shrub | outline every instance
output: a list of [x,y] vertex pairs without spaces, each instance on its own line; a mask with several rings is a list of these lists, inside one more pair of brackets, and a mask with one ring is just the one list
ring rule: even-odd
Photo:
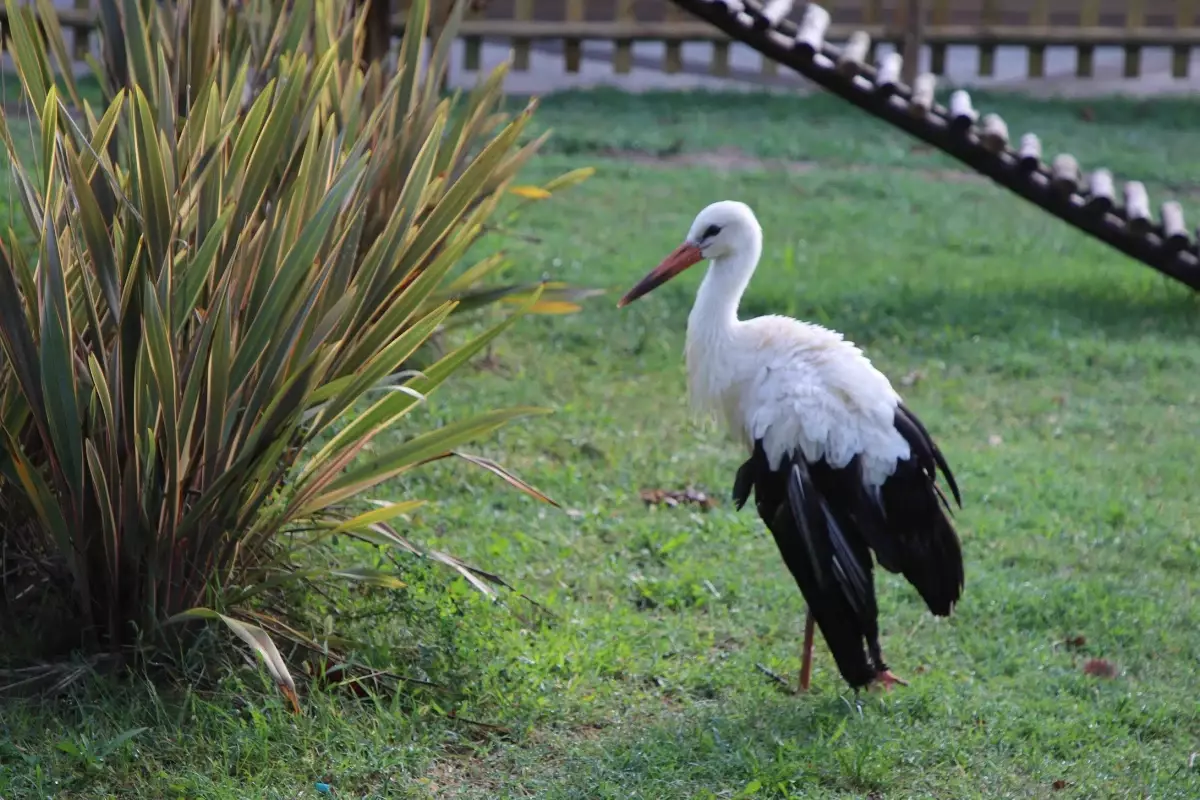
[[[0,128],[23,215],[37,242],[30,252],[9,229],[0,248],[0,472],[1,538],[32,582],[53,576],[77,611],[86,647],[124,657],[165,639],[173,621],[218,617],[258,652],[293,702],[295,687],[270,635],[285,636],[313,647],[297,620],[257,610],[262,599],[319,582],[352,580],[386,587],[401,585],[396,573],[341,565],[328,543],[338,534],[417,552],[390,523],[419,503],[404,499],[355,514],[346,504],[391,479],[538,409],[499,410],[412,435],[379,453],[367,448],[527,310],[573,310],[569,289],[476,286],[500,261],[490,257],[452,275],[542,138],[520,145],[534,105],[511,117],[501,113],[500,68],[464,99],[442,99],[438,89],[461,8],[456,9],[423,70],[420,59],[429,4],[414,0],[394,73],[360,67],[362,19],[342,0],[295,0],[283,15],[262,0],[227,13],[216,3],[149,4],[102,2],[106,47],[128,65],[128,86],[106,86],[107,107],[97,113],[79,96],[60,31],[41,3],[48,38],[42,42],[31,6],[9,7],[16,70],[39,131],[32,164],[18,158],[17,126],[0,113]],[[457,308],[503,297],[522,299],[517,311],[415,373],[402,367]],[[537,198],[586,176],[573,173],[550,187],[517,191]],[[542,496],[491,462],[472,459],[538,498]]]

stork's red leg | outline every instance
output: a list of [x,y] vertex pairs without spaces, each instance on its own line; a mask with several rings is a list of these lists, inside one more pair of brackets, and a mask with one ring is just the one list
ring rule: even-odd
[[809,691],[813,654],[815,626],[815,620],[810,609],[806,609],[806,617],[800,681],[799,687],[801,692]]

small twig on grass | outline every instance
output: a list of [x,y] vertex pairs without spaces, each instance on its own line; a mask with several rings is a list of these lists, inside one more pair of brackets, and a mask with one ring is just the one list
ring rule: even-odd
[[16,695],[19,690],[27,691],[33,686],[57,678],[51,685],[37,693],[42,696],[53,696],[84,676],[96,670],[102,664],[112,660],[112,656],[100,655],[93,657],[82,663],[74,662],[48,663],[10,669],[0,670],[0,694]]
[[454,709],[444,713],[447,719],[469,724],[510,739],[512,738],[512,732],[509,728],[502,726],[475,720],[458,715]]
[[795,694],[795,691],[789,681],[760,662],[755,664],[756,669],[779,685],[785,691],[790,694]]

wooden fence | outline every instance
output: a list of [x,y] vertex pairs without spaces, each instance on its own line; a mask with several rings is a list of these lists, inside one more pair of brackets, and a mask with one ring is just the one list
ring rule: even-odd
[[[1124,49],[1124,75],[1130,79],[1141,76],[1143,47],[1170,47],[1174,77],[1187,78],[1192,48],[1200,45],[1200,0],[829,0],[823,4],[834,20],[826,37],[831,41],[845,41],[854,30],[867,32],[872,43],[902,44],[906,36],[916,36],[930,48],[932,73],[945,73],[947,46],[966,45],[978,48],[978,75],[993,76],[997,46],[1012,45],[1026,48],[1028,77],[1044,77],[1047,46],[1068,46],[1076,51],[1076,75],[1086,78],[1093,75],[1095,48],[1113,45]],[[612,66],[617,74],[632,70],[634,42],[651,41],[665,44],[660,68],[669,74],[683,70],[682,45],[686,42],[711,42],[712,49],[707,71],[717,77],[730,75],[730,40],[719,30],[684,13],[668,0],[474,0],[475,10],[470,12],[460,31],[465,44],[464,69],[478,69],[484,39],[511,41],[516,71],[529,69],[531,49],[539,43],[562,43],[563,71],[580,71],[584,40],[612,41]],[[87,0],[58,0],[61,26],[76,32],[76,51],[81,53],[97,23],[95,11]],[[401,32],[407,0],[391,0],[393,34]],[[805,2],[794,2],[787,16],[799,21]],[[435,11],[447,9],[449,0],[434,0]],[[776,70],[774,62],[764,61],[762,68],[768,75]],[[6,24],[6,14],[0,9],[0,24]]]
[[[915,30],[932,55],[931,72],[944,75],[948,45],[977,46],[979,76],[994,75],[996,47],[1011,44],[1028,49],[1027,73],[1030,78],[1044,77],[1047,46],[1068,46],[1077,50],[1076,75],[1092,77],[1096,46],[1124,47],[1124,76],[1136,79],[1141,73],[1141,49],[1151,46],[1172,47],[1172,72],[1177,79],[1187,77],[1192,46],[1200,46],[1200,0],[829,0],[820,4],[832,14],[829,41],[844,41],[857,29],[868,34],[872,42],[900,45]],[[564,69],[579,70],[579,41],[593,39],[615,42],[613,65],[617,73],[629,71],[632,41],[664,41],[663,70],[674,73],[682,69],[681,42],[708,41],[714,44],[709,70],[716,77],[729,74],[729,41],[721,32],[683,13],[670,0],[486,0],[486,8],[473,14],[462,30],[468,42],[468,67],[477,59],[479,37],[493,36],[513,40],[517,70],[527,66],[530,41],[551,39],[564,41]],[[786,16],[799,21],[805,2],[795,2]],[[776,66],[768,60],[762,69],[772,73]]]

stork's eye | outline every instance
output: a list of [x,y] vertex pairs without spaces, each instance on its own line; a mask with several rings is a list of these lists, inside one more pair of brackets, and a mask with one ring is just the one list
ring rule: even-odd
[[716,236],[721,230],[720,226],[714,224],[708,226],[705,230],[703,234],[703,239],[708,239]]

